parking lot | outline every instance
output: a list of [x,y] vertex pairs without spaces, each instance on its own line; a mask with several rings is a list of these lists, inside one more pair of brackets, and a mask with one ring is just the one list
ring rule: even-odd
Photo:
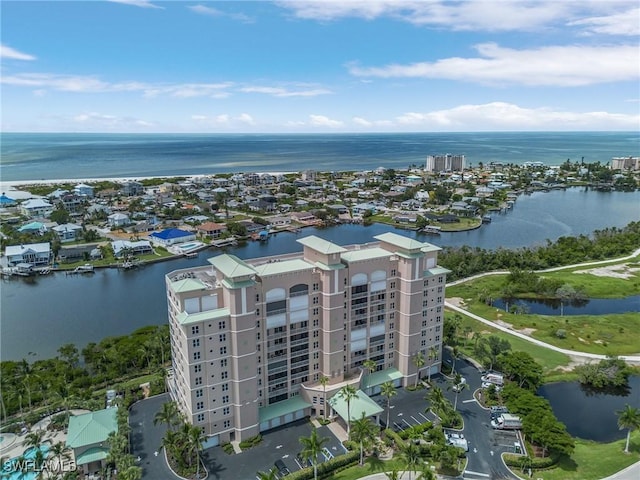
[[[220,446],[206,450],[202,457],[212,479],[229,479],[254,480],[258,471],[266,472],[273,468],[276,460],[281,460],[291,473],[300,470],[302,466],[296,456],[303,449],[298,438],[310,436],[313,427],[309,421],[305,419],[264,433],[262,442],[256,446],[239,454],[230,455],[225,453]],[[344,448],[338,440],[327,427],[319,427],[318,436],[322,438],[328,438],[323,454],[318,458],[319,463],[345,452]]]
[[[429,390],[420,390],[413,392],[408,391],[405,389],[396,389],[397,395],[391,398],[391,405],[389,421],[391,429],[398,431],[430,421],[434,421],[434,416],[426,411],[429,403],[424,399]],[[371,398],[385,410],[381,414],[381,423],[383,426],[386,422],[386,416],[387,398],[381,395],[376,395]]]

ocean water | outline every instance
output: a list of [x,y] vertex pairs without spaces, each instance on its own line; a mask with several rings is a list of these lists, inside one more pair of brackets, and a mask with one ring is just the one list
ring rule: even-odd
[[480,163],[498,162],[520,164],[529,161],[540,161],[550,165],[559,164],[566,160],[608,163],[613,156],[640,156],[640,132],[510,132],[504,133],[483,132],[475,133],[345,134],[287,135],[263,134],[242,135],[200,134],[87,134],[65,133],[0,133],[0,181],[71,179],[111,177],[175,176],[237,172],[264,171],[284,172],[311,169],[322,171],[361,170],[383,166],[389,168],[405,168],[411,165],[424,166],[427,154],[466,154],[468,164],[476,166]]

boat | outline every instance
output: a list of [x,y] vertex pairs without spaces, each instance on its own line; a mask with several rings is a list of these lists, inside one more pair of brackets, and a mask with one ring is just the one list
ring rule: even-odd
[[489,215],[485,215],[483,216],[482,217],[482,223],[491,223],[492,221],[492,217]]
[[66,273],[68,274],[83,274],[94,273],[94,269],[93,265],[89,264],[86,264],[78,266],[73,270]]
[[426,226],[420,231],[423,233],[428,234],[439,235],[441,232],[441,227],[433,226]]
[[39,269],[38,272],[39,275],[46,275],[50,274],[52,270],[48,267],[44,267],[46,268]]
[[197,258],[199,254],[198,252],[191,252],[189,253],[185,253],[184,256],[186,258]]

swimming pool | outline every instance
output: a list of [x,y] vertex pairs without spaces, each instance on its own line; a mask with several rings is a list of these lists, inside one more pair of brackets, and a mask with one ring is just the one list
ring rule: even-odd
[[[37,448],[32,447],[25,451],[22,457],[15,457],[8,460],[3,464],[0,473],[1,478],[11,480],[32,480],[36,479],[39,472],[34,471],[35,466],[33,462],[36,457]],[[41,444],[39,448],[45,459],[48,455],[50,447],[46,444]]]
[[191,243],[187,243],[176,245],[177,248],[184,252],[200,247],[204,245],[202,242],[189,242]]

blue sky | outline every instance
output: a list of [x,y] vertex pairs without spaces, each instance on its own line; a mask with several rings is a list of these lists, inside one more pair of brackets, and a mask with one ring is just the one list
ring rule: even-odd
[[110,1],[1,1],[0,89],[2,131],[47,132],[161,132],[268,133],[361,132],[638,130],[640,126],[640,8],[637,0],[434,1],[231,1],[227,2],[126,0]]

